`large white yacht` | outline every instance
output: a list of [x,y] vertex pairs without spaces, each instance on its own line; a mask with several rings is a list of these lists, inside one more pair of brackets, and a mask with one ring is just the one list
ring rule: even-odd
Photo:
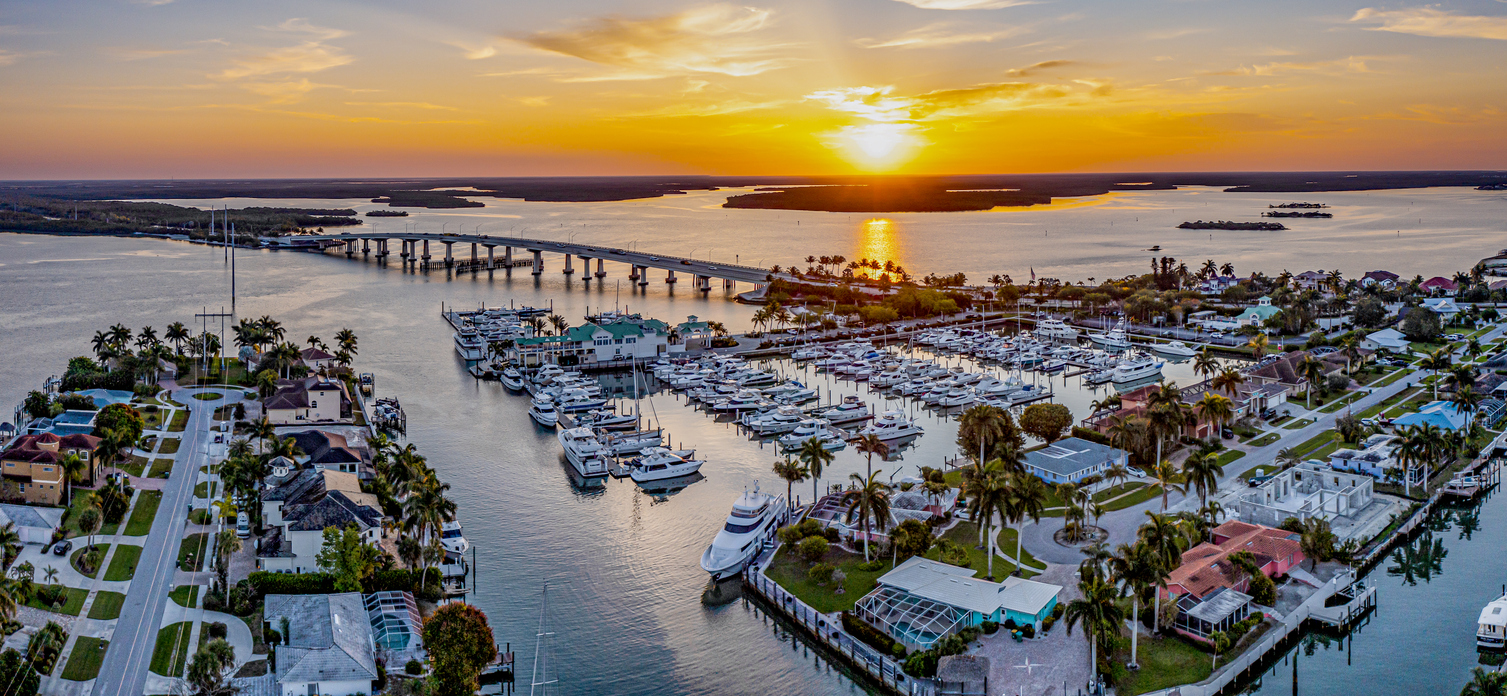
[[524,377],[522,373],[516,367],[507,367],[501,372],[500,381],[507,389],[514,391],[520,391],[525,388]]
[[874,435],[885,441],[896,440],[915,435],[921,434],[924,430],[912,419],[908,418],[904,412],[899,410],[891,410],[885,412],[860,431],[860,435]]
[[465,330],[454,333],[454,339],[456,350],[465,361],[478,361],[484,359],[487,351],[486,342],[480,334],[471,330]]
[[1125,328],[1125,322],[1122,317],[1114,327],[1104,333],[1089,335],[1089,340],[1109,351],[1121,351],[1128,350],[1131,346]]
[[844,397],[843,402],[816,415],[832,424],[837,425],[856,422],[870,418],[871,416],[868,406],[857,397],[850,395]]
[[1165,344],[1160,343],[1152,345],[1152,350],[1159,354],[1177,358],[1190,358],[1199,355],[1199,350],[1180,341],[1173,341]]
[[1121,384],[1128,383],[1160,375],[1164,364],[1143,353],[1132,353],[1123,358],[1114,369],[1112,381]]
[[746,491],[736,500],[723,528],[718,533],[701,558],[701,567],[712,575],[714,581],[736,575],[759,553],[764,541],[771,537],[786,515],[787,501],[781,496],[761,493],[756,482],[753,491]]
[[559,414],[555,407],[553,400],[546,397],[533,399],[528,410],[529,416],[540,425],[551,428],[555,427],[558,422]]
[[560,431],[557,436],[565,451],[567,460],[578,475],[585,478],[602,477],[607,475],[608,469],[606,458],[606,451],[589,428],[571,428]]
[[631,462],[630,477],[638,483],[688,476],[697,472],[704,461],[694,459],[694,450],[673,451],[662,447],[651,447],[643,451],[641,457]]
[[1507,595],[1488,603],[1483,609],[1478,620],[1477,647],[1501,650],[1507,647]]
[[441,545],[447,553],[464,554],[469,548],[469,542],[464,536],[459,521],[442,522],[441,529]]
[[1058,340],[1075,340],[1080,336],[1077,329],[1070,326],[1061,320],[1049,318],[1039,321],[1034,332],[1036,336]]

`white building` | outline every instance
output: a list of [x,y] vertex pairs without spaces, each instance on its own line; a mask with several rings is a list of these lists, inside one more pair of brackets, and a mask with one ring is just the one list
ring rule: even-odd
[[272,674],[279,696],[354,696],[374,693],[373,686],[378,677],[372,627],[362,596],[356,592],[325,595],[266,595],[263,619],[269,628],[283,633],[281,645],[276,648]]
[[1422,307],[1439,315],[1441,321],[1447,324],[1461,311],[1454,299],[1449,297],[1441,297],[1437,298],[1430,298],[1422,300]]
[[1070,437],[1055,442],[1042,449],[1025,452],[1024,469],[1049,484],[1068,482],[1077,483],[1090,476],[1101,475],[1111,467],[1117,465],[1124,466],[1128,465],[1128,452],[1075,437]]
[[262,494],[264,525],[269,530],[257,544],[257,569],[276,572],[312,572],[318,570],[316,558],[323,545],[323,533],[326,528],[355,525],[368,543],[376,544],[381,541],[383,512],[375,495],[361,492],[358,475],[354,473],[311,468],[299,469],[286,459],[278,458],[271,462],[273,473],[265,480]]
[[1360,342],[1359,347],[1365,350],[1374,350],[1386,349],[1393,352],[1407,352],[1410,348],[1410,344],[1405,335],[1394,329],[1388,328],[1369,334]]
[[1317,461],[1310,460],[1278,473],[1252,491],[1242,494],[1239,499],[1239,518],[1246,523],[1276,527],[1289,517],[1305,520],[1312,518],[1331,520],[1341,517],[1353,517],[1370,504],[1374,496],[1374,479],[1369,475],[1339,471]]
[[343,383],[321,377],[310,377],[298,380],[280,380],[276,393],[266,399],[263,404],[264,412],[269,422],[276,425],[349,422],[351,418],[351,400]]

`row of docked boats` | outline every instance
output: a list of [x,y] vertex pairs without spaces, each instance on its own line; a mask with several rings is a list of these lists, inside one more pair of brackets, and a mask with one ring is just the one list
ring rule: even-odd
[[548,310],[530,307],[511,308],[486,308],[474,311],[461,312],[453,311],[446,313],[446,317],[456,329],[453,338],[457,353],[466,361],[481,361],[487,358],[493,344],[535,336],[535,329],[529,320],[547,313]]

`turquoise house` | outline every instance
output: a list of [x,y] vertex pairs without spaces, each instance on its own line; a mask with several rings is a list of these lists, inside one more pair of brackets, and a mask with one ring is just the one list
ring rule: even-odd
[[855,604],[854,614],[912,649],[928,649],[942,638],[965,628],[991,621],[1002,624],[1011,620],[1018,626],[1031,625],[1038,629],[1057,604],[1062,587],[1011,576],[1000,583],[973,578],[975,571],[914,556],[877,580],[878,587]]
[[1263,296],[1257,300],[1257,305],[1246,309],[1243,313],[1237,316],[1235,320],[1240,326],[1255,326],[1260,328],[1265,321],[1281,311],[1280,307],[1272,306],[1270,296]]

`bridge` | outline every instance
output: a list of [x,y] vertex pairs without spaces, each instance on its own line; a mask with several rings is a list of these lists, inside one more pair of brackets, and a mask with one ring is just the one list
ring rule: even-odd
[[[641,286],[649,285],[649,268],[666,271],[665,283],[676,284],[677,272],[691,275],[697,291],[710,291],[712,279],[721,279],[726,290],[733,290],[737,281],[765,286],[771,277],[768,269],[586,244],[478,234],[458,234],[353,232],[333,235],[307,235],[265,239],[270,248],[318,248],[321,252],[343,246],[347,258],[375,254],[378,261],[385,262],[391,254],[390,242],[399,241],[398,255],[405,269],[428,270],[441,264],[445,269],[460,272],[502,269],[510,274],[514,268],[528,267],[536,278],[545,272],[544,254],[563,255],[563,274],[570,276],[576,273],[575,260],[580,260],[583,282],[607,277],[605,261],[614,261],[631,267],[629,279]],[[469,255],[456,258],[454,246],[470,244]],[[438,245],[443,245],[443,256],[437,260],[430,251],[439,252]],[[515,259],[515,251],[529,254],[532,258]],[[590,265],[594,259],[597,264],[594,273]]]

